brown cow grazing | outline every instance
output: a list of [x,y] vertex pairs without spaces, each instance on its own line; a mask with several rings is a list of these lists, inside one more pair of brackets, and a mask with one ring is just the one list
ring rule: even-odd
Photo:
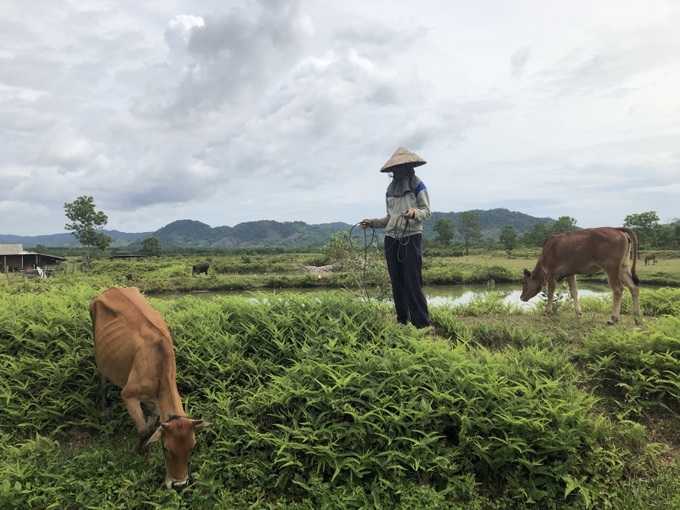
[[[592,275],[604,270],[613,293],[613,312],[607,324],[615,324],[619,319],[624,284],[629,288],[632,298],[634,319],[637,325],[639,314],[639,280],[636,274],[636,256],[638,249],[638,241],[636,233],[632,229],[626,228],[601,227],[577,230],[551,235],[546,239],[539,259],[532,273],[525,269],[522,284],[523,289],[520,298],[524,302],[536,296],[547,283],[548,300],[545,315],[551,314],[553,299],[556,283],[567,278],[577,317],[581,314],[578,298],[576,275]],[[632,269],[629,263],[632,257]]]
[[[93,327],[95,361],[102,376],[122,388],[121,395],[138,431],[139,445],[143,451],[156,441],[161,440],[164,452],[166,469],[165,482],[166,487],[181,490],[188,484],[189,478],[188,458],[195,444],[194,431],[210,427],[212,423],[186,418],[176,383],[176,367],[172,340],[168,327],[160,314],[151,307],[136,287],[108,289],[90,301],[89,310]],[[145,422],[142,403],[151,408],[150,415]],[[159,415],[164,421],[156,428]]]
[[198,274],[204,273],[208,275],[209,264],[207,263],[201,263],[193,265],[192,270],[192,276]]
[[657,257],[655,253],[649,253],[651,254],[647,254],[644,258],[644,264],[647,265],[648,265],[649,261],[652,261],[654,265],[655,264],[657,263]]

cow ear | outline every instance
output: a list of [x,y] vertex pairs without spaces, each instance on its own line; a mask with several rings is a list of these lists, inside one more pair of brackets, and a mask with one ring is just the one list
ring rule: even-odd
[[525,276],[529,276],[531,275],[530,271],[529,271],[526,269],[525,268],[523,272]]
[[146,451],[150,446],[152,444],[156,442],[161,439],[164,430],[162,426],[159,426],[156,430],[151,436],[146,443],[142,449],[142,451]]
[[205,428],[209,428],[213,426],[213,423],[208,422],[200,420],[195,420],[194,419],[193,424],[196,430],[200,430]]

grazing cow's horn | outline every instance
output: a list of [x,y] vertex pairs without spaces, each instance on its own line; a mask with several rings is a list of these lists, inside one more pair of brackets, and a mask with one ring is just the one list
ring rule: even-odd
[[168,417],[168,422],[173,420],[179,418],[179,415],[175,414],[169,414]]

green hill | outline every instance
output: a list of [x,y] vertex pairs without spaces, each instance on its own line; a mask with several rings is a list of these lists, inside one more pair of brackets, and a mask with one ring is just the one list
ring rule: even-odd
[[[267,220],[240,223],[233,227],[225,226],[212,227],[199,221],[185,219],[175,221],[154,232],[132,233],[104,230],[113,239],[112,248],[131,247],[136,249],[144,238],[151,236],[158,238],[161,246],[179,248],[315,247],[322,247],[335,232],[351,230],[352,225],[341,222],[318,224],[308,224],[300,221],[282,222]],[[478,215],[480,228],[486,240],[497,240],[501,229],[506,225],[512,225],[519,235],[537,224],[550,224],[556,220],[549,218],[538,218],[505,209],[473,210]],[[65,248],[78,246],[78,243],[69,232],[51,235],[35,236],[0,235],[0,243],[20,243],[27,247],[43,246]],[[461,212],[433,212],[431,219],[424,223],[424,238],[434,238],[438,235],[432,229],[438,218],[447,218],[452,221],[456,234],[455,238],[460,240],[459,221]]]

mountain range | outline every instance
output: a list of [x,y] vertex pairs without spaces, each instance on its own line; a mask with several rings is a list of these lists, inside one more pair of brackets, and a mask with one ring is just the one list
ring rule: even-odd
[[[199,221],[185,219],[174,221],[153,232],[128,233],[115,230],[102,230],[105,234],[112,238],[111,248],[138,247],[144,238],[152,236],[157,238],[161,246],[180,248],[287,247],[320,247],[327,243],[331,236],[340,231],[350,231],[354,225],[340,222],[317,224],[308,224],[300,221],[282,222],[267,220],[240,223],[232,227],[226,226],[212,227]],[[479,227],[486,240],[497,240],[501,230],[505,225],[511,225],[519,235],[539,224],[550,224],[556,220],[549,218],[537,218],[526,214],[505,209],[473,210],[479,217]],[[47,247],[77,247],[80,243],[69,233],[32,236],[8,235],[0,234],[0,243],[20,243],[27,247],[34,247],[40,245]],[[461,236],[458,227],[461,212],[433,212],[432,217],[424,223],[424,238],[434,238],[438,234],[432,229],[438,218],[447,218],[453,223],[456,240],[460,240]]]

